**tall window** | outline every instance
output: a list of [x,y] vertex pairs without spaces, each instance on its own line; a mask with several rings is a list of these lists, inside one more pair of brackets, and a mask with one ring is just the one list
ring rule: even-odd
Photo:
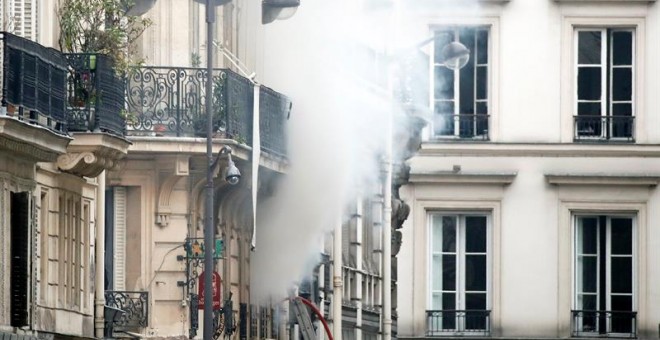
[[634,291],[634,233],[634,218],[629,216],[614,216],[584,215],[575,217],[575,276],[575,309],[573,313],[574,334],[579,335],[610,334],[635,334],[636,328],[636,321]]
[[[488,139],[488,119],[489,115],[488,100],[489,56],[488,50],[489,42],[489,29],[485,27],[461,27],[436,30],[435,34],[433,58],[432,96],[434,109],[433,132],[434,137],[444,137]],[[452,70],[444,66],[442,50],[450,42],[460,42],[470,50],[470,58],[466,66],[458,70]]]
[[454,333],[470,332],[487,333],[490,327],[489,301],[490,243],[489,217],[484,214],[432,214],[430,229],[430,283],[430,308],[427,312],[427,330],[429,336],[449,332]]
[[601,29],[585,28],[576,30],[576,76],[577,87],[575,110],[575,139],[617,139],[632,140],[634,136],[634,48],[634,29]]

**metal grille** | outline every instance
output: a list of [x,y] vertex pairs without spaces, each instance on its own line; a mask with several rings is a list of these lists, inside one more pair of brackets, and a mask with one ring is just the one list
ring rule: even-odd
[[637,338],[637,312],[631,311],[605,311],[583,310],[571,310],[572,317],[571,322],[572,336],[577,337],[587,337],[610,336]]

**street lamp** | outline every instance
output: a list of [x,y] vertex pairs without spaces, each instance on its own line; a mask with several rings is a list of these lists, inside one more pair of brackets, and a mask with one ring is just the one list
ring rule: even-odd
[[[392,191],[393,171],[393,113],[391,109],[387,125],[385,167],[386,176],[385,181],[383,214],[384,218],[383,229],[383,314],[382,323],[383,321],[383,340],[390,340],[392,332],[392,321],[391,282],[392,273],[391,270],[391,256],[392,252],[391,245]],[[469,62],[470,53],[469,49],[459,42],[455,41],[444,46],[441,51],[442,60],[445,67],[453,70],[457,70],[465,66]],[[435,40],[435,38],[430,38],[416,45],[415,49],[419,48]],[[394,90],[391,78],[389,92],[392,96]]]

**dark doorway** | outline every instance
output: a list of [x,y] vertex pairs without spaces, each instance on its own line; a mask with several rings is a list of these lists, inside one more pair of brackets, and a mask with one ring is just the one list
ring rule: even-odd
[[11,192],[10,197],[10,252],[11,256],[10,271],[10,324],[14,327],[21,327],[29,325],[28,320],[29,273],[30,264],[29,259],[29,192]]

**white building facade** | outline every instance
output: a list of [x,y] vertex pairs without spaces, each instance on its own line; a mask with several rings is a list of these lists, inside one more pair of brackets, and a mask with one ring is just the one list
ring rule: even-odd
[[[509,1],[476,1],[459,6],[455,2],[406,4],[404,12],[415,20],[411,30],[435,35],[432,47],[427,47],[429,85],[426,89],[432,114],[418,154],[410,160],[410,183],[401,189],[401,196],[411,205],[411,215],[404,225],[402,250],[399,255],[398,296],[398,338],[450,336],[529,337],[656,337],[659,322],[657,256],[660,191],[656,188],[660,177],[660,141],[657,93],[658,89],[658,5],[653,1],[581,1],[513,0]],[[463,69],[455,71],[442,67],[441,48],[451,41],[459,41],[471,50],[471,59]]]

